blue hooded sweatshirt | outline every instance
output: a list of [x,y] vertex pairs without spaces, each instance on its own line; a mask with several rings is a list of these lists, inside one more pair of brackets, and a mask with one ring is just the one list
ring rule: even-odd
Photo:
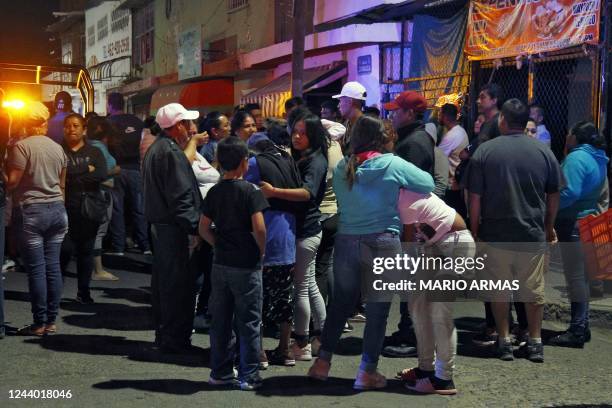
[[333,178],[333,188],[337,198],[339,218],[338,232],[342,234],[361,235],[390,231],[400,233],[400,223],[397,205],[400,188],[405,188],[414,192],[426,194],[432,192],[434,188],[434,181],[430,174],[421,170],[414,165],[390,153],[378,156],[365,161],[355,171],[356,178],[350,191],[346,177],[346,158],[340,161],[334,171]]
[[561,166],[565,180],[566,185],[561,191],[558,218],[569,219],[581,218],[597,212],[597,204],[604,181],[606,180],[608,159],[604,151],[587,144],[582,144],[572,149]]

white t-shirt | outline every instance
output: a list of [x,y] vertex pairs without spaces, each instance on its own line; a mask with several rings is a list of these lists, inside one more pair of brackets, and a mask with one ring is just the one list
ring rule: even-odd
[[400,188],[398,203],[398,208],[402,224],[406,225],[415,224],[426,224],[435,230],[435,234],[431,239],[427,240],[427,244],[434,244],[444,235],[451,230],[457,212],[451,207],[445,204],[443,200],[431,193],[427,194],[421,194]]
[[459,154],[468,144],[468,136],[465,130],[460,125],[456,125],[446,133],[438,147],[441,149],[448,158],[449,162],[449,168],[451,176],[454,176],[455,170],[460,162]]
[[198,184],[202,198],[205,198],[207,193],[209,189],[219,181],[220,175],[219,173],[203,156],[196,152],[196,157],[192,164],[192,168]]

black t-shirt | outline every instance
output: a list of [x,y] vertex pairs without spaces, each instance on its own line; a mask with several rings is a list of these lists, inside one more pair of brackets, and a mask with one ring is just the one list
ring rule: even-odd
[[109,141],[109,148],[110,152],[116,160],[118,165],[122,168],[137,170],[140,168],[140,144],[144,123],[138,118],[131,114],[120,114],[107,117],[109,121],[113,126],[114,132]]
[[500,136],[500,132],[498,124],[499,113],[497,113],[489,120],[483,123],[481,127],[480,133],[478,134],[478,138],[479,144],[489,140],[491,140],[499,136]]
[[326,187],[326,179],[328,163],[324,155],[319,151],[297,162],[304,189],[310,192],[310,199],[307,203],[305,211],[304,221],[301,225],[297,224],[297,238],[307,238],[318,234],[322,230],[320,222],[320,214],[319,207],[323,199]]
[[262,257],[252,232],[251,216],[268,208],[268,204],[259,188],[244,180],[222,180],[208,191],[203,204],[203,214],[214,222],[216,229],[216,244],[214,250],[214,263],[225,266],[241,268],[255,268]]
[[522,134],[500,136],[479,146],[470,161],[467,189],[481,196],[481,223],[479,237],[488,242],[545,242],[544,218],[546,209],[546,194],[559,192],[561,181],[561,172],[560,167],[552,151],[538,140]]

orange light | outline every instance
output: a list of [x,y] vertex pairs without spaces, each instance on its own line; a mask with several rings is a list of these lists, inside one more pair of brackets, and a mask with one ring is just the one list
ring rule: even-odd
[[2,106],[7,109],[13,109],[18,110],[22,109],[25,105],[25,102],[21,100],[9,100],[7,101],[3,101]]

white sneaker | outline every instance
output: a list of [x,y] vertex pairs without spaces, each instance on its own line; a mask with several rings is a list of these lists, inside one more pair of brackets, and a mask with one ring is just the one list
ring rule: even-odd
[[301,348],[297,343],[298,342],[293,342],[291,345],[291,350],[293,354],[296,361],[311,361],[312,359],[312,350],[311,345],[309,342],[305,347]]

